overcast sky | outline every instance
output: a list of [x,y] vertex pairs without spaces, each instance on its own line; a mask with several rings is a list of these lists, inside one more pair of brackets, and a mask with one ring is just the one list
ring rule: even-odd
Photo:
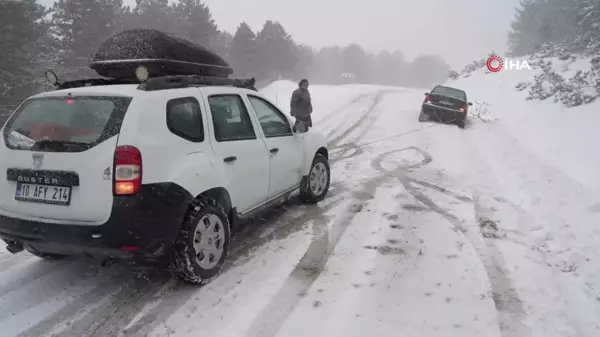
[[405,52],[407,58],[412,58],[419,54],[440,54],[453,66],[461,66],[473,60],[484,57],[493,49],[499,53],[505,51],[507,32],[519,0],[371,0],[365,1],[347,0],[206,0],[217,23],[224,29],[233,31],[241,21],[245,21],[255,29],[259,29],[265,20],[279,20],[298,42],[317,47],[336,44],[343,45],[355,42],[372,51],[383,49],[399,49]]
[[[375,52],[384,49],[401,49],[409,60],[420,54],[439,54],[453,67],[460,67],[473,60],[483,58],[492,50],[502,54],[506,48],[506,39],[510,24],[519,0],[370,0],[366,1],[346,0],[206,0],[219,27],[233,33],[241,21],[245,21],[255,30],[260,29],[266,20],[280,21],[297,42],[316,47],[357,43],[369,51]],[[125,0],[126,4],[133,5],[135,0]],[[53,0],[42,0],[48,4]]]

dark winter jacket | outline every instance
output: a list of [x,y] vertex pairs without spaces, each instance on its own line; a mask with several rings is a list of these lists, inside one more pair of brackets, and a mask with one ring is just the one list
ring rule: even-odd
[[309,90],[305,91],[299,88],[293,92],[290,104],[290,108],[291,115],[297,118],[309,118],[313,110]]

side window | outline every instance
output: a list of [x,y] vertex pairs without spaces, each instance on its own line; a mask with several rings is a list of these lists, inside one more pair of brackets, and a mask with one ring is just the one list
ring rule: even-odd
[[258,118],[262,129],[266,137],[272,137],[291,136],[293,133],[288,120],[282,114],[279,110],[270,103],[256,96],[248,95],[249,100]]
[[197,100],[192,97],[171,99],[167,103],[167,126],[172,133],[191,142],[204,142],[204,131],[200,106]]
[[215,138],[218,142],[257,139],[252,123],[245,105],[242,99],[239,95],[213,95],[208,97],[208,99],[211,111],[215,133]]

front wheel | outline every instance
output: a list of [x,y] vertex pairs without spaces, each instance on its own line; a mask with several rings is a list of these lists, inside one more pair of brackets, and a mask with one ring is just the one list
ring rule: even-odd
[[202,199],[194,202],[187,215],[174,247],[171,268],[176,275],[189,283],[201,285],[207,283],[220,273],[227,255],[230,238],[230,225],[228,217],[224,209],[218,202],[208,199]]
[[300,195],[303,201],[307,203],[314,204],[324,199],[328,191],[330,184],[330,167],[327,158],[321,154],[317,154],[314,159],[308,176],[303,177],[300,188]]

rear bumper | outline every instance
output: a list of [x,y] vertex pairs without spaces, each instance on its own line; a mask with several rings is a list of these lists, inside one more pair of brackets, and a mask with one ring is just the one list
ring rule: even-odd
[[465,120],[466,116],[466,112],[449,108],[428,104],[422,104],[422,111],[432,120],[441,122],[446,123],[457,123]]
[[76,225],[66,225],[23,220],[15,218],[0,216],[0,238],[7,242],[19,242],[27,249],[47,253],[70,255],[85,255],[94,257],[139,258],[150,260],[157,260],[167,256],[178,233],[192,196],[185,190],[174,183],[159,183],[155,184],[143,185],[136,196],[114,197],[111,215],[107,222],[99,226]]

